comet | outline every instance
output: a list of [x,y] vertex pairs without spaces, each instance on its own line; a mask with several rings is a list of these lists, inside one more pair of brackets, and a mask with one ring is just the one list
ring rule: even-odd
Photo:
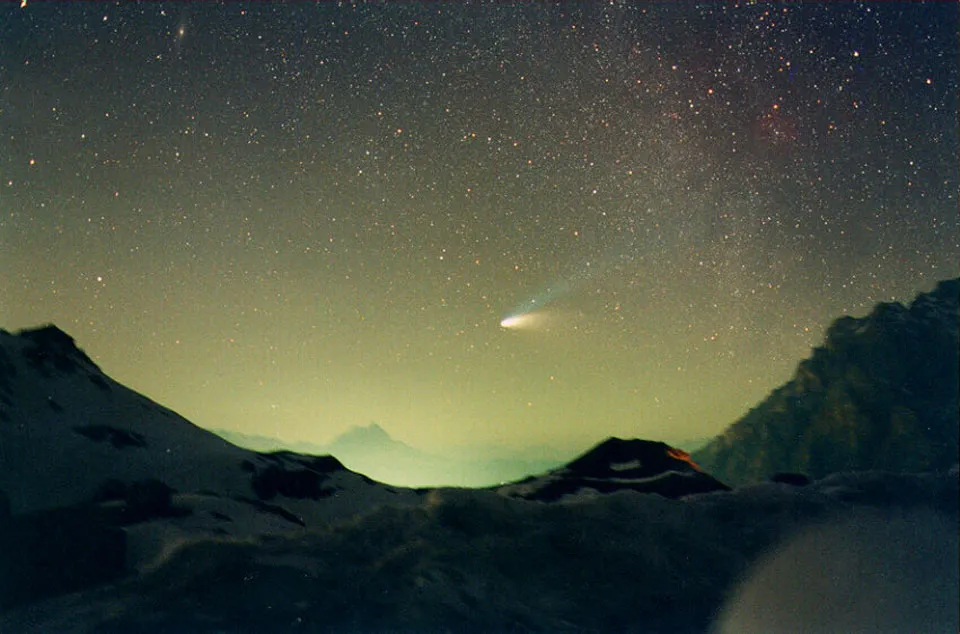
[[512,330],[531,329],[541,326],[546,318],[543,311],[545,307],[556,299],[570,292],[571,287],[566,281],[562,280],[556,284],[549,286],[541,293],[515,307],[511,313],[500,321],[500,326],[505,329]]
[[548,285],[535,295],[515,306],[511,312],[499,322],[502,329],[513,330],[550,329],[546,326],[554,325],[558,317],[558,311],[554,303],[582,288],[588,282],[602,275],[612,268],[616,268],[617,260],[625,260],[625,256],[604,258],[599,262],[584,262],[580,268]]
[[525,320],[525,315],[513,315],[505,318],[500,322],[500,326],[505,329],[514,329],[522,327]]
[[510,315],[502,320],[500,323],[501,328],[512,330],[528,329],[536,327],[537,323],[542,320],[538,314],[529,312]]

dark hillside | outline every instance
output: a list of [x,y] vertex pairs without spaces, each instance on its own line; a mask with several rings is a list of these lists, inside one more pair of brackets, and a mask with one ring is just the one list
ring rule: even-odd
[[909,307],[896,303],[881,303],[866,318],[840,317],[827,331],[824,344],[798,366],[795,377],[693,456],[695,461],[722,481],[733,484],[762,480],[778,472],[802,472],[816,479],[838,471],[875,469],[902,472],[949,469],[958,459],[958,296],[960,279],[941,282],[933,292],[919,295]]

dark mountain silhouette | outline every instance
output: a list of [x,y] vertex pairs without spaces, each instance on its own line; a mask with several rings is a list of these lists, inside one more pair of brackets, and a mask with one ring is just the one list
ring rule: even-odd
[[733,485],[762,480],[778,472],[801,472],[815,479],[835,472],[857,470],[883,470],[905,472],[948,469],[958,461],[958,279],[940,282],[933,292],[920,294],[908,308],[899,303],[881,303],[865,318],[844,317],[835,321],[827,331],[824,344],[798,366],[794,377],[705,447],[692,455],[704,469]]
[[539,476],[535,476],[497,488],[500,493],[512,497],[545,502],[553,502],[570,495],[593,495],[625,490],[658,494],[671,499],[693,494],[730,489],[726,485],[705,473],[691,460],[689,454],[661,442],[633,439],[609,438],[563,467]]

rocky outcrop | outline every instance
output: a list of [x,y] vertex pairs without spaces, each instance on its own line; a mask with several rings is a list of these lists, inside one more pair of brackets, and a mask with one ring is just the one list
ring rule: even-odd
[[688,495],[728,489],[728,487],[703,471],[693,462],[687,453],[661,442],[633,439],[609,438],[562,468],[497,488],[500,493],[512,497],[545,502],[553,502],[571,495],[587,495],[606,494],[624,490],[658,494],[668,498],[679,498]]

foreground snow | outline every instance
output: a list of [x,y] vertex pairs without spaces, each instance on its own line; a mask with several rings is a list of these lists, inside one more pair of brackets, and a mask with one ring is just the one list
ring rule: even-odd
[[491,632],[522,631],[578,632],[823,631],[957,631],[957,471],[941,475],[841,474],[802,488],[773,483],[674,500],[628,491],[549,504],[509,498],[491,491],[452,489],[433,491],[415,506],[385,506],[326,528],[278,537],[184,540],[146,571],[122,583],[21,608],[0,617],[0,632],[147,632],[422,631]]

